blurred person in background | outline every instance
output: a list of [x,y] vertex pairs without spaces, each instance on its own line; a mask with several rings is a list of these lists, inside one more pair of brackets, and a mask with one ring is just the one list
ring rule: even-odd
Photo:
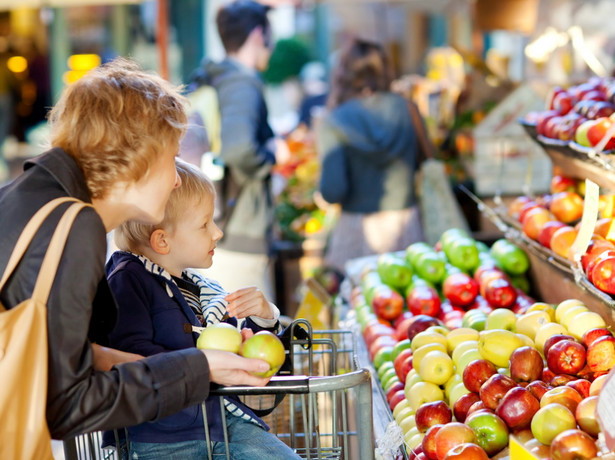
[[341,51],[334,72],[327,105],[329,111],[316,127],[317,148],[322,160],[322,171],[319,189],[326,202],[339,204],[341,208],[340,217],[330,236],[325,256],[327,265],[342,269],[349,259],[380,253],[405,249],[409,244],[422,239],[419,211],[416,205],[414,176],[418,163],[418,144],[407,102],[403,97],[390,91],[392,76],[387,55],[380,44],[352,37]]
[[206,58],[194,74],[192,86],[210,85],[216,88],[220,113],[221,133],[221,148],[219,156],[226,168],[227,179],[232,180],[235,193],[222,199],[228,221],[220,223],[225,235],[218,247],[215,272],[215,278],[231,291],[247,286],[255,286],[262,290],[267,298],[274,299],[274,293],[270,255],[274,214],[271,187],[271,172],[276,160],[283,160],[289,155],[288,148],[283,140],[276,138],[268,122],[268,111],[263,94],[263,83],[259,75],[267,67],[271,53],[271,28],[267,15],[269,7],[252,0],[237,0],[220,7],[216,17],[217,28],[227,56],[219,63]]
[[304,96],[299,109],[299,123],[304,124],[307,128],[311,128],[313,119],[321,116],[325,110],[328,94],[328,89],[327,73],[324,64],[315,61],[305,64],[300,73],[300,77],[304,92]]

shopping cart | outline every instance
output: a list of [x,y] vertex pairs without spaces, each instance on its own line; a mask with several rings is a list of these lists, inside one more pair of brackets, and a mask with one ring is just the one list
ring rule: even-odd
[[[266,387],[232,386],[212,390],[211,394],[221,398],[236,394],[250,407],[262,412],[271,412],[262,418],[271,427],[271,431],[292,448],[304,459],[330,459],[361,460],[374,458],[371,375],[368,369],[358,368],[356,352],[356,337],[351,331],[337,330],[323,330],[313,331],[309,322],[299,319],[289,325],[291,335],[289,354],[291,372],[273,377]],[[118,460],[117,450],[100,449],[99,433],[81,435],[73,440],[65,442],[66,460]],[[295,334],[295,328],[302,328],[308,334]],[[209,440],[208,425],[204,424],[206,439]],[[228,434],[224,430],[225,443],[228,443]],[[203,411],[206,418],[206,409],[203,403]],[[223,421],[227,414],[222,410]]]

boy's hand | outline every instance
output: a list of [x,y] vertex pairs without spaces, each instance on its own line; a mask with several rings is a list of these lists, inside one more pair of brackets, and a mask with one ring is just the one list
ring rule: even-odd
[[227,309],[229,316],[239,318],[245,318],[249,316],[256,316],[265,319],[274,319],[272,307],[263,294],[257,287],[246,287],[238,290],[225,296],[225,299],[228,303]]

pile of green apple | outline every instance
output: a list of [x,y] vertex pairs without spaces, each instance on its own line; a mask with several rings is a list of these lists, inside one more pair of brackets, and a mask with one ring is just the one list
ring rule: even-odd
[[[556,460],[593,458],[600,454],[596,441],[599,429],[595,414],[598,395],[608,372],[615,364],[615,339],[600,316],[574,298],[555,305],[536,302],[519,315],[503,307],[488,313],[482,331],[467,327],[452,329],[437,323],[416,333],[413,329],[407,339],[397,340],[393,329],[389,331],[392,348],[383,347],[376,352],[373,363],[394,417],[403,433],[407,450],[420,460],[445,460],[470,458],[488,458],[508,447],[509,435],[514,434],[535,457]],[[370,323],[363,332],[367,342],[383,341],[386,324]],[[468,452],[460,453],[459,445],[467,443]]]

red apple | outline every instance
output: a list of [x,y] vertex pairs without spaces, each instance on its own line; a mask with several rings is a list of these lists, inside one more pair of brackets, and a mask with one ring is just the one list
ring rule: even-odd
[[566,407],[574,414],[578,404],[584,398],[573,388],[565,385],[563,386],[559,386],[551,389],[544,394],[540,402],[541,407],[551,403],[558,403]]
[[541,245],[545,247],[550,249],[550,244],[551,238],[554,232],[561,228],[567,226],[564,223],[556,220],[552,220],[554,221],[549,221],[544,224],[538,235],[537,240]]
[[509,359],[510,367],[510,377],[517,382],[529,382],[537,380],[541,377],[543,365],[543,360],[541,355],[535,348],[528,346],[524,346],[514,350]]
[[581,260],[582,268],[587,275],[589,271],[588,268],[589,266],[599,255],[608,250],[615,250],[615,245],[611,242],[607,240],[602,240],[593,238],[590,242],[586,250],[585,254],[582,255]]
[[593,284],[600,290],[609,294],[615,294],[615,278],[612,273],[615,273],[615,254],[612,250],[608,250],[601,253],[592,263],[588,265],[588,277]]
[[550,193],[554,194],[565,191],[572,192],[576,191],[576,187],[577,183],[576,179],[566,176],[560,174],[556,174],[552,176],[550,184]]
[[437,432],[445,425],[433,425],[428,429],[423,438],[421,446],[424,453],[426,457],[430,460],[437,460],[436,446],[435,439]]
[[478,393],[471,392],[464,394],[458,398],[453,407],[453,413],[456,420],[460,422],[464,422],[468,414],[470,407],[475,403],[481,401]]
[[252,358],[264,360],[271,366],[268,371],[260,373],[253,374],[260,377],[268,377],[276,374],[286,359],[285,349],[280,339],[274,334],[268,331],[259,331],[243,342],[239,353],[246,358]]
[[519,215],[523,206],[529,202],[535,201],[530,198],[530,197],[523,195],[517,197],[509,204],[508,209],[508,215],[514,219],[519,220]]
[[460,272],[449,275],[445,280],[442,288],[444,296],[454,305],[463,307],[472,304],[478,294],[478,283],[466,273]]
[[514,430],[528,428],[534,415],[540,408],[540,402],[534,397],[530,391],[525,388],[520,387],[516,387],[509,390],[500,401],[495,413],[501,417],[510,429]]
[[564,374],[575,375],[584,367],[586,360],[586,351],[584,345],[572,340],[561,340],[551,346],[546,355],[547,365],[555,374]]
[[395,370],[400,382],[405,383],[406,378],[407,374],[412,368],[412,357],[413,353],[411,349],[404,349],[396,357],[393,362]]
[[[595,146],[600,143],[605,134],[612,124],[612,120],[607,117],[596,119],[596,123],[589,128],[587,132],[587,137],[591,145]],[[610,150],[615,148],[615,138],[612,138],[608,140],[603,150]]]
[[486,453],[481,447],[474,443],[471,442],[459,444],[449,450],[445,457],[446,460],[488,460],[489,458]]
[[566,385],[576,390],[584,398],[588,398],[589,394],[591,383],[588,379],[577,379],[566,383]]
[[526,388],[539,402],[541,400],[543,395],[551,388],[547,383],[541,380],[534,380],[527,385]]
[[470,406],[468,410],[466,415],[466,419],[470,414],[478,412],[486,412],[495,413],[494,409],[487,408],[483,402],[482,403],[482,400],[476,402]]
[[496,409],[500,401],[510,389],[518,386],[514,380],[507,376],[502,374],[493,374],[481,387],[479,393],[481,399],[487,408],[494,410]]
[[575,192],[565,191],[554,194],[552,197],[551,205],[549,210],[556,218],[558,220],[565,223],[570,223],[578,221],[582,217],[584,201],[582,197]]
[[400,390],[404,390],[404,385],[401,381],[396,381],[396,382],[392,384],[386,392],[385,396],[387,401],[390,405],[392,399],[396,392]]
[[587,363],[591,372],[608,372],[611,368],[615,367],[615,337],[605,335],[594,340],[588,348],[587,353]]
[[464,385],[468,390],[475,393],[479,393],[482,385],[493,375],[497,373],[497,368],[489,361],[482,359],[479,359],[469,362],[463,372],[462,377]]
[[416,426],[420,432],[426,432],[431,426],[441,424],[448,424],[452,419],[452,411],[444,401],[435,401],[422,404],[416,411],[415,416]]
[[436,318],[426,315],[417,315],[413,317],[413,321],[408,325],[407,334],[409,339],[412,340],[416,334],[423,331],[431,326],[440,326],[444,324]]
[[530,239],[537,240],[539,234],[544,225],[549,221],[556,220],[554,215],[548,210],[542,207],[538,207],[528,211],[523,217],[522,226],[523,231]]
[[503,278],[494,278],[486,282],[484,296],[488,303],[494,308],[511,308],[515,304],[517,297],[517,292],[511,282]]
[[402,389],[397,391],[392,395],[388,401],[390,410],[393,411],[397,405],[406,399],[404,389],[402,388]]
[[[565,334],[555,334],[546,339],[546,340],[543,346],[543,352],[545,356],[548,354],[548,350],[552,347],[551,346],[558,342],[562,340],[576,340],[571,335]],[[544,379],[542,379],[546,381],[548,380]]]
[[435,436],[436,452],[437,460],[444,460],[448,452],[454,447],[462,443],[471,442],[475,443],[477,439],[472,429],[468,426],[459,422],[450,422],[439,429]]
[[563,115],[568,114],[571,110],[573,106],[576,101],[572,96],[572,95],[565,91],[562,91],[555,95],[552,101],[553,109],[557,111]]
[[597,410],[598,396],[590,396],[583,399],[577,406],[575,413],[575,417],[579,426],[582,430],[595,437],[597,437],[601,430],[597,420]]
[[561,115],[558,111],[554,110],[550,110],[542,112],[538,119],[536,128],[538,134],[545,135],[546,131],[546,125],[551,118]]
[[589,434],[577,429],[570,429],[558,434],[552,441],[550,449],[551,460],[573,460],[594,459],[598,454],[598,450],[594,439]]
[[556,254],[565,259],[572,259],[571,248],[578,235],[578,230],[569,225],[567,225],[555,231],[552,236],[550,242],[550,249]]
[[474,432],[477,438],[477,444],[491,457],[503,450],[508,445],[509,437],[508,439],[509,431],[507,425],[499,416],[494,413],[483,411],[478,411],[469,415],[465,422]]
[[550,380],[550,384],[553,388],[554,387],[564,386],[573,381],[578,378],[577,377],[572,375],[566,374],[557,374]]
[[372,300],[372,307],[375,314],[380,318],[387,320],[394,320],[402,313],[404,305],[403,297],[397,292],[388,286],[383,285],[382,287],[375,288]]
[[583,344],[588,348],[594,341],[600,337],[605,336],[613,336],[609,329],[601,327],[597,328],[593,328],[588,330],[583,334],[582,339]]
[[440,311],[441,305],[441,300],[435,288],[425,285],[415,285],[409,292],[406,298],[406,303],[409,311],[414,315],[418,315],[422,314],[436,317]]

